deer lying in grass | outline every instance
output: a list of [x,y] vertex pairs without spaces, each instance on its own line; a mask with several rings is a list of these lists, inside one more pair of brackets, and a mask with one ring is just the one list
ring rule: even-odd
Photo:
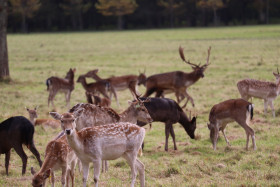
[[37,107],[36,107],[33,109],[26,108],[27,112],[28,110],[29,115],[29,119],[34,126],[36,126],[40,125],[45,128],[46,127],[50,127],[54,129],[58,128],[60,126],[60,122],[58,120],[50,119],[36,119],[38,118],[37,111]]
[[[145,102],[144,104],[148,111],[154,122],[158,122],[157,121],[165,123],[165,134],[166,138],[165,143],[165,151],[168,151],[168,143],[169,133],[171,133],[174,145],[174,150],[177,150],[177,148],[175,139],[175,135],[173,127],[173,124],[177,123],[177,122],[181,124],[188,135],[193,139],[195,138],[195,134],[194,133],[196,129],[196,116],[191,119],[191,115],[189,118],[187,116],[180,106],[173,100],[165,98],[150,98],[149,102]],[[141,127],[147,124],[147,123],[142,122],[138,121],[137,125],[141,126]],[[139,98],[144,101],[147,99],[145,98]]]
[[111,87],[113,88],[111,92],[111,96],[113,94],[116,100],[118,107],[119,105],[119,104],[117,96],[116,91],[121,91],[127,89],[129,89],[134,97],[134,93],[137,93],[137,85],[144,84],[144,83],[146,79],[145,72],[144,73],[140,73],[138,76],[134,75],[115,76],[105,79],[103,79],[97,75],[98,69],[97,69],[90,71],[84,76],[89,77],[90,77],[96,80],[97,81],[105,81],[109,83],[110,83]]
[[[109,107],[111,106],[111,102],[110,99],[103,97],[105,98],[102,98],[98,96],[93,94],[94,93],[89,92],[85,92],[87,100],[88,103],[97,105],[103,107]],[[94,100],[93,102],[92,98],[93,96]]]
[[187,99],[186,103],[183,105],[183,109],[187,104],[189,100],[190,100],[194,108],[194,102],[192,97],[187,93],[187,89],[192,85],[198,81],[199,79],[204,77],[204,72],[208,66],[209,64],[209,60],[211,49],[209,46],[207,59],[205,64],[201,66],[197,65],[185,60],[185,57],[183,52],[183,48],[179,47],[179,52],[181,57],[184,62],[192,67],[193,71],[189,73],[178,71],[164,73],[158,74],[153,75],[147,78],[145,83],[146,87],[146,92],[144,96],[145,97],[149,97],[152,93],[157,92],[156,97],[160,97],[165,92],[171,92],[169,91],[175,92],[175,94],[177,98],[177,102],[180,103],[181,99],[186,97]]
[[208,127],[210,131],[210,138],[212,142],[213,146],[213,149],[216,150],[216,147],[218,136],[219,131],[221,130],[228,145],[229,146],[230,146],[229,142],[225,134],[224,129],[226,128],[227,124],[235,121],[236,122],[242,127],[243,127],[246,133],[247,137],[246,149],[248,150],[249,138],[250,135],[252,139],[253,149],[256,150],[255,135],[254,130],[252,129],[248,126],[250,121],[253,117],[253,104],[242,99],[230,99],[232,100],[227,100],[213,106],[210,112],[209,117],[210,124],[208,124]]
[[34,144],[33,138],[34,132],[34,127],[29,120],[22,116],[16,116],[8,119],[0,123],[0,135],[1,139],[0,144],[0,154],[5,154],[5,163],[6,175],[8,175],[8,171],[11,151],[12,147],[21,158],[23,164],[22,167],[22,175],[24,175],[26,171],[27,160],[28,158],[23,149],[22,145],[25,144],[29,150],[33,153],[38,161],[40,166],[42,165],[42,162],[40,158],[40,155],[36,148]]
[[46,147],[45,154],[45,159],[43,164],[40,170],[36,173],[32,166],[31,169],[31,173],[34,175],[32,181],[32,186],[34,187],[45,186],[46,179],[51,175],[51,178],[52,186],[54,186],[55,180],[54,175],[54,171],[57,170],[61,169],[62,170],[62,174],[61,179],[62,186],[68,186],[69,184],[69,176],[71,177],[72,187],[74,187],[74,172],[77,161],[77,157],[73,150],[72,149],[68,144],[65,135],[55,140],[50,141],[47,145]]
[[46,80],[47,90],[48,91],[49,91],[48,103],[48,107],[50,103],[51,102],[54,109],[55,109],[54,103],[53,101],[55,97],[58,92],[64,92],[65,94],[65,96],[68,109],[69,108],[71,93],[74,89],[74,74],[76,70],[74,67],[74,69],[70,68],[65,78],[54,77],[54,76],[51,77]]
[[104,97],[109,98],[109,96],[107,94],[108,89],[110,88],[110,84],[104,81],[98,81],[93,83],[89,83],[89,85],[86,81],[86,77],[84,75],[80,75],[77,81],[78,82],[80,82],[86,91],[86,92],[97,93],[101,93]]
[[268,112],[267,111],[267,105],[269,104],[272,111],[273,117],[275,117],[275,112],[273,103],[277,96],[279,95],[280,91],[280,75],[277,67],[277,73],[272,72],[276,79],[276,83],[251,79],[245,79],[238,82],[237,85],[240,94],[242,98],[248,101],[251,97],[259,98],[264,100],[264,113]]
[[92,124],[93,127],[85,128],[78,132],[76,130],[76,125],[75,120],[82,114],[84,109],[81,109],[73,113],[67,113],[61,114],[54,112],[50,113],[54,119],[60,120],[62,129],[65,132],[69,146],[72,148],[82,163],[83,169],[83,186],[86,187],[87,180],[89,171],[89,163],[93,161],[94,173],[94,178],[95,186],[97,187],[100,173],[101,161],[104,160],[114,160],[120,157],[122,157],[126,159],[131,169],[131,173],[132,179],[131,186],[133,187],[136,180],[137,172],[139,172],[140,176],[140,181],[141,187],[145,186],[145,175],[144,166],[142,162],[137,159],[137,154],[139,150],[144,139],[145,133],[145,129],[137,126],[137,125],[129,123],[116,123],[107,125],[95,126]]

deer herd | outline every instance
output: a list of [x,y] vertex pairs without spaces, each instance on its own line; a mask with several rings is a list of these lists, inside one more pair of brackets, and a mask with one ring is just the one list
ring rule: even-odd
[[[32,186],[44,186],[47,179],[51,176],[52,187],[54,184],[54,170],[62,169],[61,180],[62,186],[68,186],[71,182],[74,187],[75,167],[78,164],[83,173],[83,186],[86,187],[89,171],[89,164],[93,162],[95,187],[99,184],[100,168],[105,173],[108,169],[108,160],[113,160],[122,157],[126,160],[131,169],[131,187],[135,184],[137,174],[139,173],[141,187],[145,185],[145,168],[143,163],[138,159],[138,155],[142,153],[144,143],[145,131],[143,126],[154,121],[163,122],[165,126],[165,151],[168,151],[168,138],[171,133],[175,151],[177,149],[173,124],[177,122],[181,124],[190,138],[195,139],[195,133],[197,116],[187,116],[183,108],[187,106],[189,100],[194,108],[194,100],[187,91],[189,87],[204,77],[204,73],[209,65],[211,46],[207,52],[206,64],[198,65],[186,60],[183,49],[179,47],[180,58],[194,70],[190,72],[178,71],[157,74],[146,77],[145,72],[136,75],[114,76],[107,78],[101,78],[98,74],[98,68],[79,76],[77,80],[84,87],[87,103],[78,103],[65,113],[49,112],[54,119],[38,119],[37,108],[32,109],[26,108],[29,115],[29,121],[21,116],[8,119],[0,124],[0,135],[4,141],[0,141],[0,154],[6,154],[5,164],[7,176],[9,164],[10,151],[13,147],[22,159],[23,163],[22,175],[25,173],[27,158],[22,148],[22,144],[26,144],[29,149],[35,154],[42,168],[36,173],[32,166],[31,171],[33,175]],[[228,123],[235,122],[245,129],[247,138],[246,147],[248,151],[250,136],[252,140],[253,149],[256,150],[256,143],[254,130],[248,125],[253,117],[254,105],[247,101],[252,97],[264,99],[264,112],[267,113],[267,104],[271,109],[274,118],[275,112],[273,103],[280,91],[280,75],[277,67],[277,73],[273,73],[276,79],[276,83],[250,79],[245,79],[238,82],[237,88],[242,98],[223,101],[213,106],[210,111],[208,128],[210,132],[210,138],[214,150],[217,150],[217,141],[221,130],[228,147],[230,143],[225,134],[225,129]],[[76,69],[70,68],[65,77],[61,78],[52,76],[46,80],[47,89],[49,93],[47,106],[51,104],[55,111],[54,98],[59,91],[65,93],[66,104],[69,109],[71,93],[74,89],[74,76]],[[57,137],[49,142],[46,147],[43,164],[33,142],[34,127],[30,125],[56,128],[61,127],[62,131]],[[129,89],[134,99],[124,111],[120,113],[111,108],[111,100],[113,95],[119,107],[117,91]],[[146,88],[145,94],[141,98],[137,88],[143,84]],[[167,93],[174,93],[178,102],[171,99],[164,98]],[[8,136],[12,131],[19,135],[13,139]],[[87,78],[93,78],[95,82],[87,83]],[[28,142],[21,139],[28,134]],[[185,99],[186,100],[182,107],[178,105]],[[148,97],[155,92],[155,98]],[[23,132],[19,130],[21,124]]]

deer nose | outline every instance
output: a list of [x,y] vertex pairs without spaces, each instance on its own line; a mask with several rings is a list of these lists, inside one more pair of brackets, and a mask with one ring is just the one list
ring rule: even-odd
[[152,123],[154,121],[152,120],[154,119],[150,118],[148,119],[149,123]]
[[67,135],[70,135],[71,131],[70,129],[67,129],[66,132]]

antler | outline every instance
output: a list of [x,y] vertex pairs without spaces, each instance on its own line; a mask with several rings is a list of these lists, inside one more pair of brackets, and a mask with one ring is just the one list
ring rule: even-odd
[[211,46],[209,46],[208,51],[208,55],[206,60],[206,64],[202,66],[202,67],[206,68],[209,64],[210,66],[209,62],[209,59],[211,50]]
[[198,65],[191,63],[189,62],[191,61],[186,61],[185,58],[184,54],[183,49],[180,45],[179,48],[179,53],[182,60],[186,63],[194,67],[200,67]]

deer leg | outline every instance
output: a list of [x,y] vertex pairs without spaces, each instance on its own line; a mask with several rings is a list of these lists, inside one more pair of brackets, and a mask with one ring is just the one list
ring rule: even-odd
[[213,147],[214,151],[216,151],[217,139],[218,141],[219,133],[218,125],[217,123],[214,127],[214,136]]
[[[222,128],[221,130],[225,139],[226,142],[228,146],[231,146],[225,134],[225,128]],[[225,126],[226,126],[226,125],[225,124]]]
[[166,123],[165,126],[165,134],[166,138],[165,145],[165,151],[168,151],[168,140],[171,126],[170,124]]
[[102,160],[102,173],[106,173],[108,170],[108,161],[106,160]]
[[51,186],[54,187],[55,185],[55,176],[53,171],[51,171]]
[[23,146],[19,144],[15,146],[14,147],[14,148],[17,154],[21,157],[23,165],[22,166],[22,175],[24,175],[26,171],[27,160],[28,158],[24,151],[22,147]]
[[53,93],[49,96],[51,97],[50,100],[54,110],[55,108],[54,103],[54,99],[57,93],[57,91],[55,92],[51,92]]
[[268,102],[272,111],[273,116],[275,119],[275,112],[274,107],[273,100],[269,100]]
[[8,172],[9,166],[10,156],[11,150],[9,150],[9,151],[5,153],[5,164],[6,174],[8,177]]
[[70,174],[72,185],[72,187],[74,187],[75,175],[75,168],[78,160],[76,157],[71,163]]
[[93,163],[94,171],[94,177],[95,187],[98,187],[98,183],[100,172],[100,168],[102,160],[100,159],[99,159]]
[[42,166],[42,162],[40,158],[40,155],[33,142],[28,146],[28,147],[30,151],[34,154],[39,163],[40,167]]
[[176,142],[175,137],[174,129],[172,123],[171,126],[170,130],[171,136],[173,140],[174,148],[174,150],[177,150]]
[[119,108],[119,105],[120,107],[119,103],[115,89],[112,87],[111,88],[110,99],[111,101],[112,96],[112,92],[113,94],[115,99]]
[[267,110],[268,102],[265,98],[264,100],[264,114],[266,114]]
[[82,162],[83,176],[83,187],[86,187],[86,183],[88,178],[89,170],[89,163],[84,163]]
[[70,108],[70,101],[71,95],[71,91],[68,91],[66,94],[66,100],[67,108]]
[[140,169],[137,166],[136,161],[137,151],[135,156],[135,153],[131,151],[132,152],[126,152],[123,157],[126,159],[131,169],[131,175],[132,179],[131,183],[131,187],[135,187],[134,186],[136,179],[137,173],[137,169]]
[[254,130],[247,125],[246,122],[242,122],[238,121],[240,122],[236,121],[240,124],[239,125],[243,127],[245,131],[247,136],[246,148],[248,151],[249,137],[250,135],[252,139],[253,149],[256,150],[255,135]]
[[160,97],[164,98],[163,90],[159,90],[157,91],[156,92],[156,96],[154,97]]
[[193,107],[195,107],[194,101],[192,97],[187,93],[187,88],[185,92],[185,97],[187,97],[187,103],[189,99],[190,100],[192,104]]
[[145,186],[145,167],[143,163],[141,161],[136,158],[136,163],[137,169],[139,173],[140,182],[140,186],[143,187]]
[[62,171],[61,180],[62,186],[65,187],[66,183],[66,178],[69,178],[66,176],[68,172],[67,171],[67,165],[66,167],[62,167]]

